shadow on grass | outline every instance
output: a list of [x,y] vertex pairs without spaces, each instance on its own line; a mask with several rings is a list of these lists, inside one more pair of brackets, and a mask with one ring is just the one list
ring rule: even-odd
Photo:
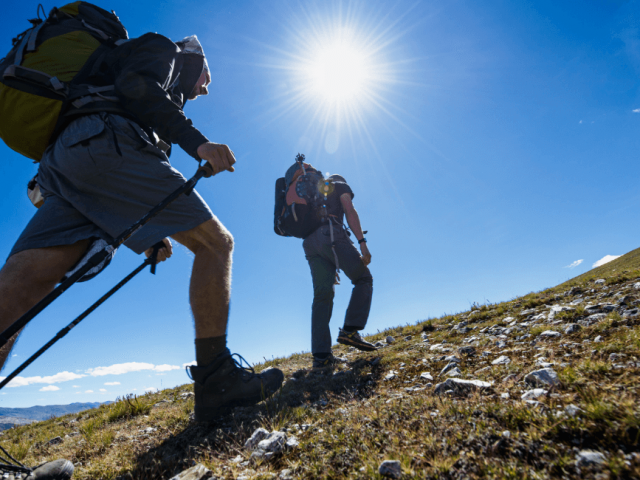
[[273,431],[293,421],[303,412],[312,412],[317,415],[322,415],[323,409],[339,406],[343,401],[364,400],[374,395],[381,372],[377,366],[372,366],[370,361],[361,359],[347,365],[347,369],[334,371],[328,370],[318,372],[304,369],[296,371],[273,397],[253,407],[237,407],[232,413],[213,422],[199,424],[192,421],[182,432],[169,438],[138,456],[135,469],[128,475],[122,478],[147,480],[170,477],[200,462],[215,462],[216,458],[234,456],[243,453],[243,444],[256,428],[263,426]]

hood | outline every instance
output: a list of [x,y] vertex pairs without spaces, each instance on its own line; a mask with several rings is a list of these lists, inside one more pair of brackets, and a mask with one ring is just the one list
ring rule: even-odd
[[195,35],[191,35],[175,43],[182,51],[183,65],[180,74],[179,82],[182,90],[187,96],[192,92],[203,71],[206,71],[210,75],[207,61],[202,46]]

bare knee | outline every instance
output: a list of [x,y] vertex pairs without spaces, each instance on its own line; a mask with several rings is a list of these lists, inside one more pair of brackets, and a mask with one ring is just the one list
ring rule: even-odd
[[203,223],[193,229],[179,233],[173,236],[176,241],[184,245],[196,254],[203,249],[207,250],[218,255],[231,256],[234,245],[234,240],[232,235],[216,217]]

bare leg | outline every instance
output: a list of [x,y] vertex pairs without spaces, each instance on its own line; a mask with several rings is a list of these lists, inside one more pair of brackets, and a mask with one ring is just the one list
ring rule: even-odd
[[190,302],[194,318],[197,339],[222,336],[226,334],[230,299],[233,237],[215,216],[213,219],[205,222],[193,229],[173,235],[173,239],[190,249],[195,255],[190,285]]
[[[54,289],[56,285],[68,270],[79,261],[88,248],[89,240],[84,240],[71,245],[51,247],[39,249],[25,250],[10,257],[0,272],[0,331],[4,331],[32,307]],[[0,349],[0,370],[4,364],[19,333]]]

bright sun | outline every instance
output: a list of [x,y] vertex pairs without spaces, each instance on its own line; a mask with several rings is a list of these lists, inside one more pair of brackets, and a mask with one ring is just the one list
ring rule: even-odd
[[366,89],[368,73],[368,68],[365,55],[350,45],[340,42],[321,49],[317,53],[314,60],[310,63],[308,74],[313,90],[327,101],[331,102],[346,101],[354,99]]

